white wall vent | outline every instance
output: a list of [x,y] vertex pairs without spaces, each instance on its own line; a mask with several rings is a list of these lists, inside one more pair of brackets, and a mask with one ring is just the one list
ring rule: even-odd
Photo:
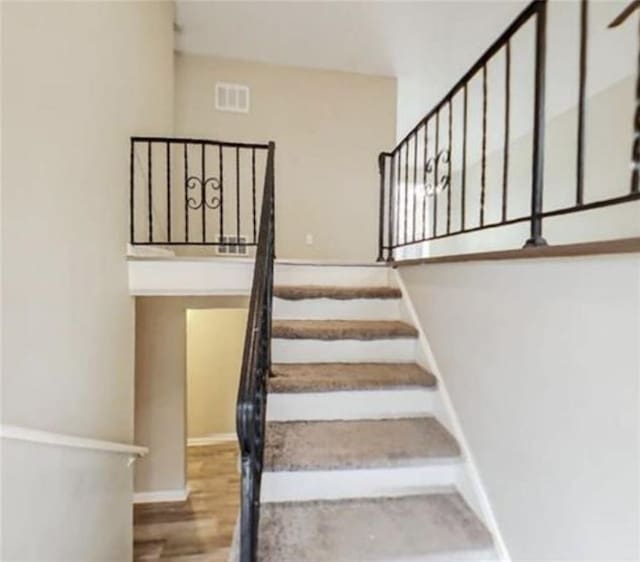
[[215,86],[215,106],[216,110],[223,111],[243,113],[248,113],[250,104],[250,91],[248,86],[244,85],[221,82],[217,82]]
[[[248,255],[248,246],[240,246],[236,245],[238,238],[234,235],[217,236],[217,241],[223,244],[216,246],[217,254],[228,255]],[[242,245],[247,243],[247,238],[244,234],[239,237],[239,241]]]

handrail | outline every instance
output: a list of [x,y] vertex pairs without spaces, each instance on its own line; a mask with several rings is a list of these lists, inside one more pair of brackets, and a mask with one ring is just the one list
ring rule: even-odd
[[269,145],[264,143],[253,143],[226,141],[207,139],[184,137],[142,136],[132,136],[131,140],[135,142],[157,142],[175,144],[202,144],[236,148],[235,147],[245,148],[268,149]]
[[142,457],[148,453],[149,448],[126,443],[122,443],[90,438],[33,429],[14,425],[2,424],[0,427],[0,438],[24,441],[48,445],[52,445],[129,455]]
[[242,478],[240,524],[240,562],[256,562],[257,544],[260,491],[264,445],[266,402],[266,382],[271,370],[271,327],[275,236],[274,213],[274,165],[275,143],[269,142],[259,232],[244,348],[242,366],[237,398],[236,415],[236,426],[241,455],[241,472]]

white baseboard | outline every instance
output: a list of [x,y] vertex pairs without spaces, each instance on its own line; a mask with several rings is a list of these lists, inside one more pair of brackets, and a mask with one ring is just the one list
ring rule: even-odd
[[200,446],[213,445],[223,443],[233,442],[237,440],[237,435],[234,433],[218,433],[203,437],[188,438],[187,442],[187,446],[191,447],[194,446]]
[[134,493],[133,500],[134,504],[158,503],[165,502],[182,502],[187,500],[190,494],[190,490],[188,486],[182,489],[172,490],[163,490],[151,492],[142,492]]
[[443,419],[436,413],[438,419],[455,436],[462,451],[465,460],[457,486],[459,491],[470,506],[484,522],[491,532],[499,558],[503,562],[511,562],[511,558],[479,473],[473,454],[462,430],[461,425],[426,335],[420,323],[419,317],[398,270],[394,268],[395,280],[402,293],[403,300],[410,323],[418,330],[418,357],[422,358],[427,362],[427,366],[436,377],[438,382],[438,390],[443,410],[442,415]]

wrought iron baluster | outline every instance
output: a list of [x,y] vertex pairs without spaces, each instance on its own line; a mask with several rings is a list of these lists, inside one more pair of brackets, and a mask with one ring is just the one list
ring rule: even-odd
[[171,161],[170,144],[168,141],[166,144],[167,178],[167,239],[168,243],[172,243],[171,226],[172,219],[171,216]]
[[219,180],[220,192],[220,205],[219,234],[219,242],[222,243],[224,239],[224,169],[223,152],[223,148],[220,144],[218,147],[219,170],[220,174]]
[[465,84],[463,90],[463,135],[462,158],[461,183],[461,232],[464,232],[466,227],[466,184],[467,152],[467,130],[468,108],[468,91],[467,84]]
[[201,171],[202,175],[201,180],[201,203],[200,203],[202,211],[202,242],[206,244],[206,207],[207,209],[206,200],[206,179],[205,146],[204,142],[201,146]]
[[240,245],[240,208],[241,204],[240,199],[240,177],[239,154],[239,147],[236,147],[236,243]]
[[536,246],[547,245],[542,235],[543,188],[544,160],[544,139],[545,105],[544,101],[546,66],[546,17],[547,1],[537,2],[536,7],[535,72],[534,113],[533,134],[532,174],[531,205],[531,235],[524,246]]
[[408,175],[409,148],[409,140],[405,144],[405,158],[404,191],[404,210],[403,233],[403,240],[406,245],[408,238],[408,180],[409,176]]
[[576,171],[576,205],[582,205],[584,201],[584,162],[585,140],[585,103],[587,71],[587,51],[588,29],[588,0],[581,0],[580,9],[580,44],[579,67],[578,119],[577,136]]
[[252,177],[252,215],[253,237],[253,241],[255,244],[257,235],[256,224],[256,160],[255,148],[253,148],[251,155]]
[[153,201],[152,188],[152,145],[151,141],[147,143],[148,145],[148,175],[147,179],[148,185],[148,241],[153,243],[153,224],[152,205]]
[[413,138],[414,140],[414,153],[413,157],[414,163],[413,186],[412,188],[413,198],[413,202],[412,213],[413,217],[412,232],[412,242],[416,242],[416,225],[417,221],[416,212],[416,206],[417,174],[418,145],[418,137],[417,131]]
[[130,212],[130,243],[135,245],[135,221],[134,188],[134,166],[135,148],[134,150],[135,141],[132,139],[130,139],[130,167],[129,171],[130,177],[130,192],[129,196]]
[[505,105],[504,128],[503,163],[502,207],[502,221],[507,221],[508,194],[508,178],[509,156],[510,124],[510,106],[511,88],[510,84],[511,80],[511,53],[510,40],[505,43]]
[[424,132],[423,163],[423,197],[422,220],[422,240],[425,241],[427,234],[426,229],[426,225],[427,191],[426,193],[427,185],[427,176],[428,148],[428,119],[424,124],[425,131]]
[[448,175],[447,198],[447,234],[449,234],[451,230],[451,202],[452,180],[452,127],[453,123],[452,114],[452,101],[450,97],[448,104],[448,152],[447,163],[448,169],[447,173]]
[[437,234],[437,227],[438,199],[437,186],[439,174],[439,160],[438,156],[439,152],[439,123],[440,107],[438,107],[435,116],[435,126],[436,130],[435,135],[434,170],[434,178],[432,202],[433,213],[432,216],[432,237],[435,238]]
[[378,239],[378,254],[377,261],[379,262],[384,261],[384,216],[385,206],[384,202],[385,198],[385,155],[381,152],[378,157],[379,185],[379,218]]
[[188,146],[186,142],[184,145],[184,191],[185,195],[184,200],[184,208],[185,230],[185,241],[188,245],[189,241],[189,210],[188,183]]
[[632,166],[631,189],[631,194],[636,194],[640,193],[640,50],[639,48],[638,65],[638,71],[636,82],[636,105],[634,123],[634,136],[632,154]]
[[485,64],[482,69],[482,144],[481,167],[481,183],[480,206],[480,226],[484,226],[486,187],[486,159],[487,137],[487,67]]
[[396,209],[395,200],[396,193],[395,184],[395,172],[396,166],[395,155],[392,153],[390,164],[389,191],[389,215],[388,246],[389,246],[387,258],[389,259],[393,259],[394,242]]
[[402,151],[400,147],[397,152],[397,163],[396,186],[396,245],[399,246],[400,244],[400,233],[401,211],[401,194],[400,192],[401,180]]

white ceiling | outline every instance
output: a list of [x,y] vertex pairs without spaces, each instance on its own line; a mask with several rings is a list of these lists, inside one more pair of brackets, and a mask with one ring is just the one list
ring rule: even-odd
[[197,1],[177,0],[176,5],[176,21],[179,31],[176,38],[177,50],[245,60],[391,76],[409,75],[425,71],[425,65],[441,64],[443,56],[462,72],[479,54],[508,24],[524,6],[523,0],[499,1],[477,0],[473,1],[401,2],[319,2],[313,1],[283,2]]

